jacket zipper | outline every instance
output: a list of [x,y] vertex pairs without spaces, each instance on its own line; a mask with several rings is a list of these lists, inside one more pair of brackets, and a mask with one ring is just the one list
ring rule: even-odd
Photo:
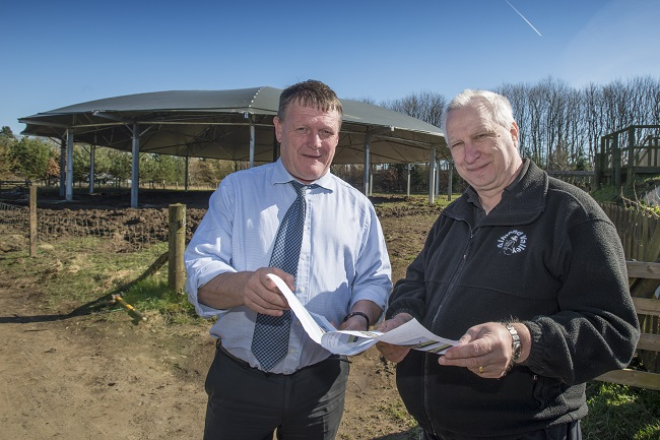
[[[431,323],[432,328],[438,316],[439,312],[445,301],[453,294],[455,284],[464,267],[470,252],[476,233],[468,222],[466,222],[470,233],[469,238],[464,248],[464,252],[460,258],[460,262],[447,289],[447,292],[439,305],[435,315]],[[427,391],[430,390],[428,364],[427,364],[430,354],[425,354],[424,370],[423,374],[424,384],[422,391],[424,395],[424,410],[428,425],[432,426],[435,436],[435,427],[429,415],[429,409],[431,405]]]

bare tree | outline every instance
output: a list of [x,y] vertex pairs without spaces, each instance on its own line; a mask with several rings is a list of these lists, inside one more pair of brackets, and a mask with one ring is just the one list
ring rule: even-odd
[[388,108],[421,120],[437,127],[440,127],[442,114],[447,101],[444,96],[440,94],[429,92],[422,92],[418,94],[411,94],[401,99],[381,103],[382,107]]
[[529,92],[529,87],[525,84],[505,84],[498,89],[497,92],[507,97],[512,105],[515,120],[518,121],[519,131],[519,147],[521,155],[526,158],[533,156],[533,150],[530,146],[530,127],[527,122],[529,119],[529,104],[528,100]]
[[[601,136],[634,125],[660,124],[660,82],[650,77],[634,78],[626,82],[616,81],[606,85],[589,84],[580,91],[569,87],[565,82],[548,77],[535,84],[504,84],[497,91],[509,98],[514,109],[514,116],[519,125],[521,152],[524,157],[530,157],[541,166],[550,169],[588,169],[592,167],[596,155],[599,151]],[[635,135],[637,139],[645,138],[652,134],[650,129],[644,129]]]
[[[593,168],[596,155],[600,149],[600,139],[607,134],[634,125],[660,124],[660,80],[648,76],[633,78],[625,82],[620,80],[605,85],[589,84],[581,89],[572,88],[564,81],[548,77],[535,84],[504,84],[495,90],[510,99],[519,128],[520,151],[523,157],[529,157],[542,167],[557,170],[575,169],[584,170]],[[445,106],[445,97],[434,93],[424,92],[380,104],[384,107],[389,108],[438,126]],[[647,139],[654,140],[658,132],[648,129],[643,129],[635,134],[635,142]]]

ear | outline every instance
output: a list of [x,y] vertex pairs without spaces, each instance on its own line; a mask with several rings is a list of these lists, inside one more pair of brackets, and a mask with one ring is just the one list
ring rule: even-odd
[[509,131],[511,135],[513,141],[516,147],[517,148],[518,148],[519,136],[519,128],[514,120],[511,124],[511,126]]
[[276,115],[273,119],[273,121],[275,129],[275,133],[277,141],[281,143],[282,131],[282,125],[280,119]]

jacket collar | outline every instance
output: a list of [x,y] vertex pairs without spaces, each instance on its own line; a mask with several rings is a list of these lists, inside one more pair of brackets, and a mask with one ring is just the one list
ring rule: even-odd
[[[480,226],[507,226],[527,224],[537,219],[545,209],[548,186],[548,176],[546,172],[537,167],[535,163],[525,158],[525,166],[527,170],[523,177],[503,191],[501,202],[482,220]],[[467,221],[471,223],[473,207],[468,200],[469,196],[467,190],[462,196],[444,210],[443,214],[455,219]]]

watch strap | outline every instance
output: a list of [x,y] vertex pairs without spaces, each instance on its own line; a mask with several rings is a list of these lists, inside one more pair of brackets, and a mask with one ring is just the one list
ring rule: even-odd
[[517,331],[514,326],[510,323],[505,323],[504,325],[511,335],[512,337],[512,349],[513,353],[509,368],[511,368],[519,359],[521,355],[522,349],[519,335]]
[[360,316],[364,318],[366,320],[367,324],[367,328],[369,328],[370,324],[370,319],[366,313],[357,311],[356,312],[352,312],[348,314],[343,318],[342,323],[346,322],[349,319],[354,316]]

